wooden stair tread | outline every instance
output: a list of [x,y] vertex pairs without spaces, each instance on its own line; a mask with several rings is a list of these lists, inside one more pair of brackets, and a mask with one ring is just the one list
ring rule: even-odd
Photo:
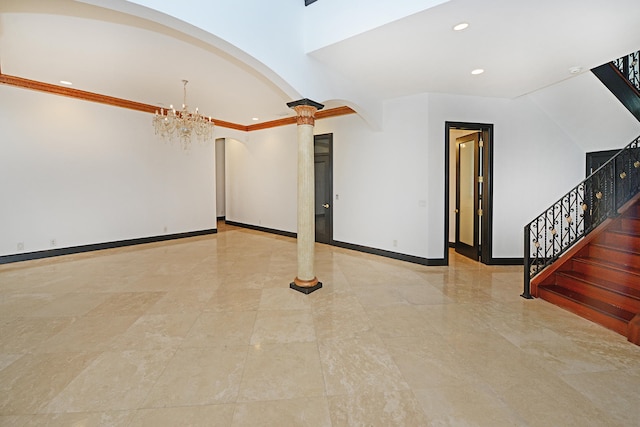
[[635,314],[628,311],[585,295],[557,285],[542,285],[539,289],[551,292],[596,311],[624,322],[628,322],[635,317]]
[[608,268],[624,271],[630,274],[640,277],[640,268],[637,268],[630,266],[609,261],[601,258],[597,258],[586,256],[581,256],[576,258],[575,256],[574,261],[580,262],[602,266]]
[[619,283],[613,282],[598,278],[593,277],[583,273],[575,271],[560,271],[555,274],[577,279],[593,286],[596,286],[630,298],[640,300],[640,289],[627,286]]

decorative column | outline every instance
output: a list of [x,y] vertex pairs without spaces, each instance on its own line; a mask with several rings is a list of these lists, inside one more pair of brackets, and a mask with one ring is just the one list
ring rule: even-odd
[[297,276],[289,287],[293,289],[308,294],[322,287],[314,272],[315,218],[315,200],[314,191],[315,187],[314,172],[314,138],[313,133],[315,120],[314,116],[315,112],[323,108],[323,105],[307,99],[287,103],[288,107],[293,108],[297,114],[298,153],[297,214]]

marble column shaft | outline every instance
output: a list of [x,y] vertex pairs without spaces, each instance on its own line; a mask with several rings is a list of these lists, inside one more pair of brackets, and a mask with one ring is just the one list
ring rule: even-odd
[[314,152],[314,113],[323,106],[307,99],[288,104],[297,112],[298,159],[297,202],[297,275],[290,287],[294,289],[306,293],[319,289],[322,285],[314,274],[315,252],[315,193]]

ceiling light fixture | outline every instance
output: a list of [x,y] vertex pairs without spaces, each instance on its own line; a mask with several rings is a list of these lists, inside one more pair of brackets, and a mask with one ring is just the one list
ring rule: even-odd
[[72,85],[72,82],[64,80],[60,80],[60,83],[66,85]]
[[460,31],[464,30],[469,27],[469,23],[465,22],[461,22],[453,27],[453,30],[456,31]]
[[484,69],[475,69],[471,71],[471,74],[474,75],[478,75],[484,73]]
[[260,119],[257,117],[253,117],[252,119],[253,121],[257,121]]
[[153,124],[156,135],[166,140],[172,141],[176,136],[180,141],[181,147],[185,150],[190,149],[191,139],[194,134],[200,142],[207,142],[213,138],[214,123],[210,117],[201,116],[198,111],[197,107],[193,113],[188,110],[186,92],[187,80],[182,80],[183,84],[183,91],[184,95],[182,109],[178,112],[171,104],[169,110],[165,111],[162,107],[158,113],[157,109],[153,119]]

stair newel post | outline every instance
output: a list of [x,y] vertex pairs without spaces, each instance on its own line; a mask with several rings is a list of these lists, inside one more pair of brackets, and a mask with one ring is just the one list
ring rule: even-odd
[[524,229],[524,290],[521,296],[526,299],[533,299],[533,298],[530,292],[530,264],[531,260],[530,249],[530,224],[527,224]]

